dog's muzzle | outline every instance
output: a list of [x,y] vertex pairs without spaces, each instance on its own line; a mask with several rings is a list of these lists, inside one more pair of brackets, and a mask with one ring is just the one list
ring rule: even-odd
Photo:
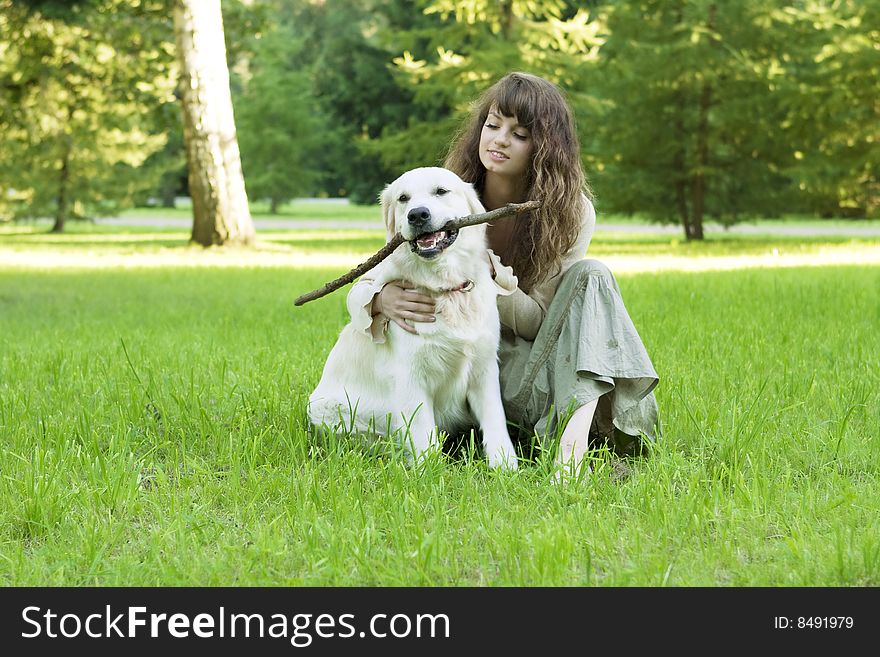
[[454,243],[458,235],[458,230],[442,230],[434,232],[428,233],[420,235],[409,242],[412,251],[421,257],[428,259],[433,258],[437,256]]

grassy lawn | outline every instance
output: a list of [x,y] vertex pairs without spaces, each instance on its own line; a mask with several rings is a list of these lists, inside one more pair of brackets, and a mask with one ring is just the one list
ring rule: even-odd
[[[314,201],[305,199],[282,204],[279,208],[277,214],[271,214],[268,203],[250,202],[251,216],[257,218],[323,219],[381,221],[381,212],[378,205],[363,205],[349,204],[345,199],[323,200]],[[179,219],[186,222],[192,222],[191,210],[185,202],[174,208],[152,207],[133,208],[120,213],[124,217],[160,217],[166,219]]]
[[[98,259],[114,256],[132,256],[132,265],[140,264],[137,257],[163,254],[179,264],[189,265],[205,260],[204,253],[212,253],[207,260],[230,259],[189,244],[190,224],[179,227],[117,226],[71,223],[62,235],[47,233],[48,224],[0,225],[0,264],[5,255],[8,265],[14,254],[22,254],[16,260],[31,268],[43,258],[51,259],[47,266],[55,266],[67,254],[79,254]],[[596,233],[590,248],[590,256],[610,260],[625,258],[641,259],[676,258],[691,260],[711,258],[738,258],[746,256],[805,257],[839,253],[845,258],[852,254],[876,254],[880,245],[880,237],[811,236],[711,233],[703,243],[682,241],[677,235],[643,232],[635,225],[632,232]],[[253,264],[266,264],[266,254],[282,255],[287,260],[276,264],[296,267],[298,256],[308,260],[316,255],[324,255],[332,267],[345,260],[353,266],[370,256],[384,244],[384,230],[373,228],[328,228],[324,229],[296,229],[258,230],[259,247],[252,258]],[[239,253],[240,259],[248,263],[249,253]]]
[[[344,199],[327,199],[321,200],[301,199],[282,204],[275,215],[271,213],[268,203],[256,201],[250,203],[252,218],[260,219],[324,220],[361,221],[374,223],[382,221],[379,205],[362,205],[350,204]],[[769,219],[749,219],[742,224],[772,230],[778,227],[796,227],[808,229],[849,228],[880,228],[880,220],[822,219],[797,215],[792,215]],[[179,220],[182,227],[189,228],[192,221],[191,210],[187,202],[179,202],[175,208],[153,207],[139,207],[124,211],[118,216],[138,219],[147,218],[159,218],[165,220]],[[606,214],[600,207],[599,230],[605,224],[651,225],[651,219],[640,215]],[[720,225],[710,222],[706,225],[708,230],[719,233]],[[51,226],[45,220],[40,225]],[[71,224],[72,228],[76,229],[77,224]]]
[[[429,461],[421,469],[347,443],[311,439],[305,416],[306,400],[346,316],[343,291],[294,309],[292,299],[335,277],[382,245],[379,231],[279,231],[264,234],[257,254],[207,254],[188,245],[185,231],[75,227],[69,236],[48,236],[24,226],[0,229],[0,585],[708,585],[879,586],[880,573],[880,240],[723,237],[696,245],[649,235],[596,237],[590,254],[614,264],[626,303],[659,373],[663,437],[647,458],[621,463],[597,452],[591,476],[568,486],[553,486],[545,453],[510,475],[490,471],[478,455]],[[741,265],[690,271],[678,264],[708,259]]]

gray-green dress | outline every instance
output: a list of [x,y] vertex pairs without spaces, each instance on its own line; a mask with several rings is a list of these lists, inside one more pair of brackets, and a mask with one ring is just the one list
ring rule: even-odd
[[530,435],[533,431],[542,441],[554,436],[559,421],[576,408],[598,398],[590,438],[597,443],[607,442],[617,453],[632,454],[641,450],[642,439],[655,440],[659,433],[658,407],[653,391],[660,380],[624,305],[617,282],[607,267],[598,260],[577,261],[564,273],[534,341],[528,341],[504,329],[499,349],[502,395],[508,420]]

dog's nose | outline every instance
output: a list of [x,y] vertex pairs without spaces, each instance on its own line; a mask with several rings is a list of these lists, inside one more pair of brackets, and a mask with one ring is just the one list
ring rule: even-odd
[[408,212],[407,217],[409,224],[415,227],[419,227],[422,226],[430,220],[431,216],[430,210],[426,207],[418,207],[412,209]]

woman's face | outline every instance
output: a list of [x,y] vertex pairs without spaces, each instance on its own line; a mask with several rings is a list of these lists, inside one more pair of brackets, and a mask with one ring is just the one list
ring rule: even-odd
[[490,110],[481,132],[479,151],[480,160],[488,171],[505,177],[522,178],[530,165],[533,149],[533,141],[529,130],[519,125],[516,117],[505,117],[494,104]]

